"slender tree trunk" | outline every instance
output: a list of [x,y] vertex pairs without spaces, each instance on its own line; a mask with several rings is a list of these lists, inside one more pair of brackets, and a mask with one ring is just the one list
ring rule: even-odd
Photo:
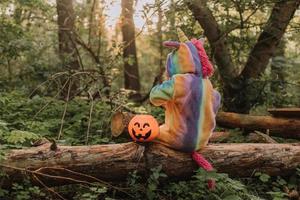
[[95,38],[98,32],[98,25],[97,20],[99,20],[99,0],[92,0],[91,5],[91,9],[89,19],[89,31],[88,42],[88,46],[91,46],[92,44],[92,39]]
[[10,59],[8,57],[6,58],[7,60],[7,64],[8,78],[10,83],[11,83],[13,78],[13,74],[12,70],[11,63]]
[[20,25],[22,22],[22,14],[23,10],[21,6],[18,5],[14,5],[16,6],[14,13],[14,20],[16,24]]
[[162,25],[162,20],[163,16],[162,15],[161,0],[156,0],[156,3],[158,7],[158,17],[157,28],[157,32],[159,47],[159,71],[158,78],[157,78],[159,82],[162,82],[162,77],[165,70],[165,68],[163,64],[163,42]]
[[140,87],[139,73],[136,49],[135,38],[135,27],[133,19],[133,12],[134,14],[133,5],[134,0],[123,0],[121,1],[122,11],[122,28],[121,26],[122,31],[124,46],[123,52],[124,64],[124,73],[125,89],[133,90],[137,93],[130,96],[133,98],[139,97]]
[[[279,1],[275,3],[267,23],[265,27],[259,36],[257,41],[249,55],[244,68],[240,74],[235,74],[235,68],[228,50],[224,36],[219,27],[214,17],[208,7],[206,0],[194,0],[190,1],[186,1],[195,18],[200,24],[204,30],[210,44],[213,49],[214,58],[218,66],[223,82],[224,105],[227,111],[243,113],[249,113],[251,108],[260,96],[260,94],[256,90],[253,99],[251,92],[254,88],[250,80],[254,78],[258,78],[265,70],[270,59],[274,53],[290,21],[293,17],[295,12],[299,6],[300,0]],[[248,98],[250,95],[252,98]]]
[[174,0],[171,0],[170,3],[170,9],[169,9],[171,13],[170,18],[169,16],[170,26],[170,30],[169,28],[170,34],[170,38],[171,40],[175,40],[177,39],[176,26],[176,6]]
[[[58,17],[57,21],[58,25],[58,31],[59,51],[59,55],[65,67],[65,70],[68,70],[70,72],[74,70],[78,70],[80,68],[80,64],[78,58],[76,50],[74,33],[75,27],[75,15],[73,7],[73,3],[72,0],[56,0],[57,6],[57,11]],[[79,81],[73,78],[67,80],[63,79],[62,82],[68,81],[68,82],[62,92],[62,96],[66,99],[69,99],[68,95],[73,96],[79,88]],[[70,93],[68,91],[70,87]]]

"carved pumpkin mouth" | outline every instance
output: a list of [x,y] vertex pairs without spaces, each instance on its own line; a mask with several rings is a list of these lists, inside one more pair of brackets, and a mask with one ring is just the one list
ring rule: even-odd
[[137,137],[138,140],[143,139],[145,140],[149,138],[151,134],[151,130],[148,131],[144,136],[141,134],[137,134],[133,128],[132,131],[132,132],[136,139]]

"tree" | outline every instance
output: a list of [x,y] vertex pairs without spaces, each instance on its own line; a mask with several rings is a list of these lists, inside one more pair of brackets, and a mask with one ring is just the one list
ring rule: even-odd
[[272,81],[270,85],[270,90],[275,93],[274,94],[275,96],[274,100],[274,104],[277,108],[281,106],[283,102],[280,98],[276,98],[277,95],[282,95],[282,93],[286,95],[286,78],[287,74],[285,70],[285,67],[287,64],[285,56],[286,41],[282,40],[274,53],[274,56],[272,57],[271,66],[271,75]]
[[136,94],[133,94],[129,97],[134,98],[139,98],[140,87],[139,74],[137,57],[135,39],[135,27],[133,19],[133,0],[122,0],[121,4],[122,8],[121,18],[122,20],[122,27],[121,27],[123,39],[124,47],[123,51],[124,65],[124,73],[125,89],[133,90],[136,91]]
[[[282,1],[277,1],[274,5],[269,18],[262,32],[260,33],[256,43],[253,47],[248,56],[248,58],[243,68],[239,74],[237,71],[237,66],[234,65],[226,40],[227,33],[222,32],[216,20],[208,6],[206,0],[195,0],[191,1],[186,1],[186,2],[194,17],[199,23],[204,30],[204,33],[208,40],[213,51],[213,56],[220,72],[223,83],[224,105],[226,110],[235,112],[248,113],[251,108],[257,100],[260,94],[254,94],[255,98],[248,98],[246,97],[253,94],[253,89],[252,80],[260,77],[265,70],[281,39],[290,21],[293,17],[296,10],[299,6],[300,2],[299,0]],[[243,24],[243,20],[241,19],[241,27]]]
[[[56,0],[57,8],[58,20],[57,18],[58,28],[59,54],[60,58],[64,65],[66,70],[71,71],[80,69],[80,64],[78,58],[78,54],[76,48],[75,38],[74,34],[75,26],[75,15],[73,7],[73,3],[72,0]],[[65,99],[69,99],[71,95],[74,96],[79,86],[79,82],[73,78],[68,78],[67,80],[63,79],[66,83],[62,91],[62,95]]]

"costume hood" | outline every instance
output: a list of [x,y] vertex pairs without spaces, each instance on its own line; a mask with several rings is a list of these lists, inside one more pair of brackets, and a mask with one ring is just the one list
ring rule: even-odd
[[168,77],[172,77],[173,75],[178,74],[192,73],[200,77],[205,78],[213,73],[213,68],[207,56],[203,47],[203,43],[201,40],[193,39],[190,41],[182,43],[171,41],[164,42],[164,46],[176,48],[175,50],[168,55],[167,60],[166,69]]

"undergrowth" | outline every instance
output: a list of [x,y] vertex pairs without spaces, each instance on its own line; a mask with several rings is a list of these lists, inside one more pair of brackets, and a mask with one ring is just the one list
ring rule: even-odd
[[[223,173],[218,173],[214,171],[209,173],[201,169],[197,170],[190,180],[177,180],[167,181],[166,174],[162,171],[162,167],[159,166],[150,170],[148,176],[142,176],[136,171],[130,174],[126,183],[115,184],[114,187],[97,183],[91,183],[90,185],[76,184],[51,188],[54,192],[50,191],[49,188],[34,186],[27,180],[13,184],[12,189],[2,188],[1,180],[6,175],[0,171],[0,199],[10,200],[45,199],[60,199],[59,195],[66,199],[82,200],[111,199],[147,199],[152,200],[159,199],[202,200],[200,199],[215,200],[233,200],[272,199],[276,200],[283,199],[290,199],[296,197],[299,191],[300,179],[300,169],[294,174],[288,177],[271,177],[266,174],[255,172],[252,177],[242,178],[232,178]],[[21,92],[13,92],[9,93],[2,93],[0,97],[0,161],[5,158],[5,151],[14,148],[20,148],[32,146],[38,140],[42,138],[57,139],[58,133],[62,130],[62,136],[58,143],[71,145],[86,144],[87,129],[90,125],[89,132],[88,144],[94,144],[117,143],[129,140],[124,138],[113,139],[110,133],[110,126],[109,122],[112,114],[116,108],[108,103],[98,101],[94,102],[92,117],[89,116],[91,105],[89,101],[81,99],[74,99],[68,103],[65,116],[62,121],[62,116],[65,110],[66,102],[48,97],[44,97],[36,96],[31,99]],[[158,120],[163,120],[163,113],[161,109],[146,107],[139,107],[140,111],[145,112],[151,112]],[[232,130],[233,137],[229,140],[219,142],[243,142],[245,138],[241,131],[237,130]],[[216,188],[212,190],[207,189],[207,179],[216,179]]]

